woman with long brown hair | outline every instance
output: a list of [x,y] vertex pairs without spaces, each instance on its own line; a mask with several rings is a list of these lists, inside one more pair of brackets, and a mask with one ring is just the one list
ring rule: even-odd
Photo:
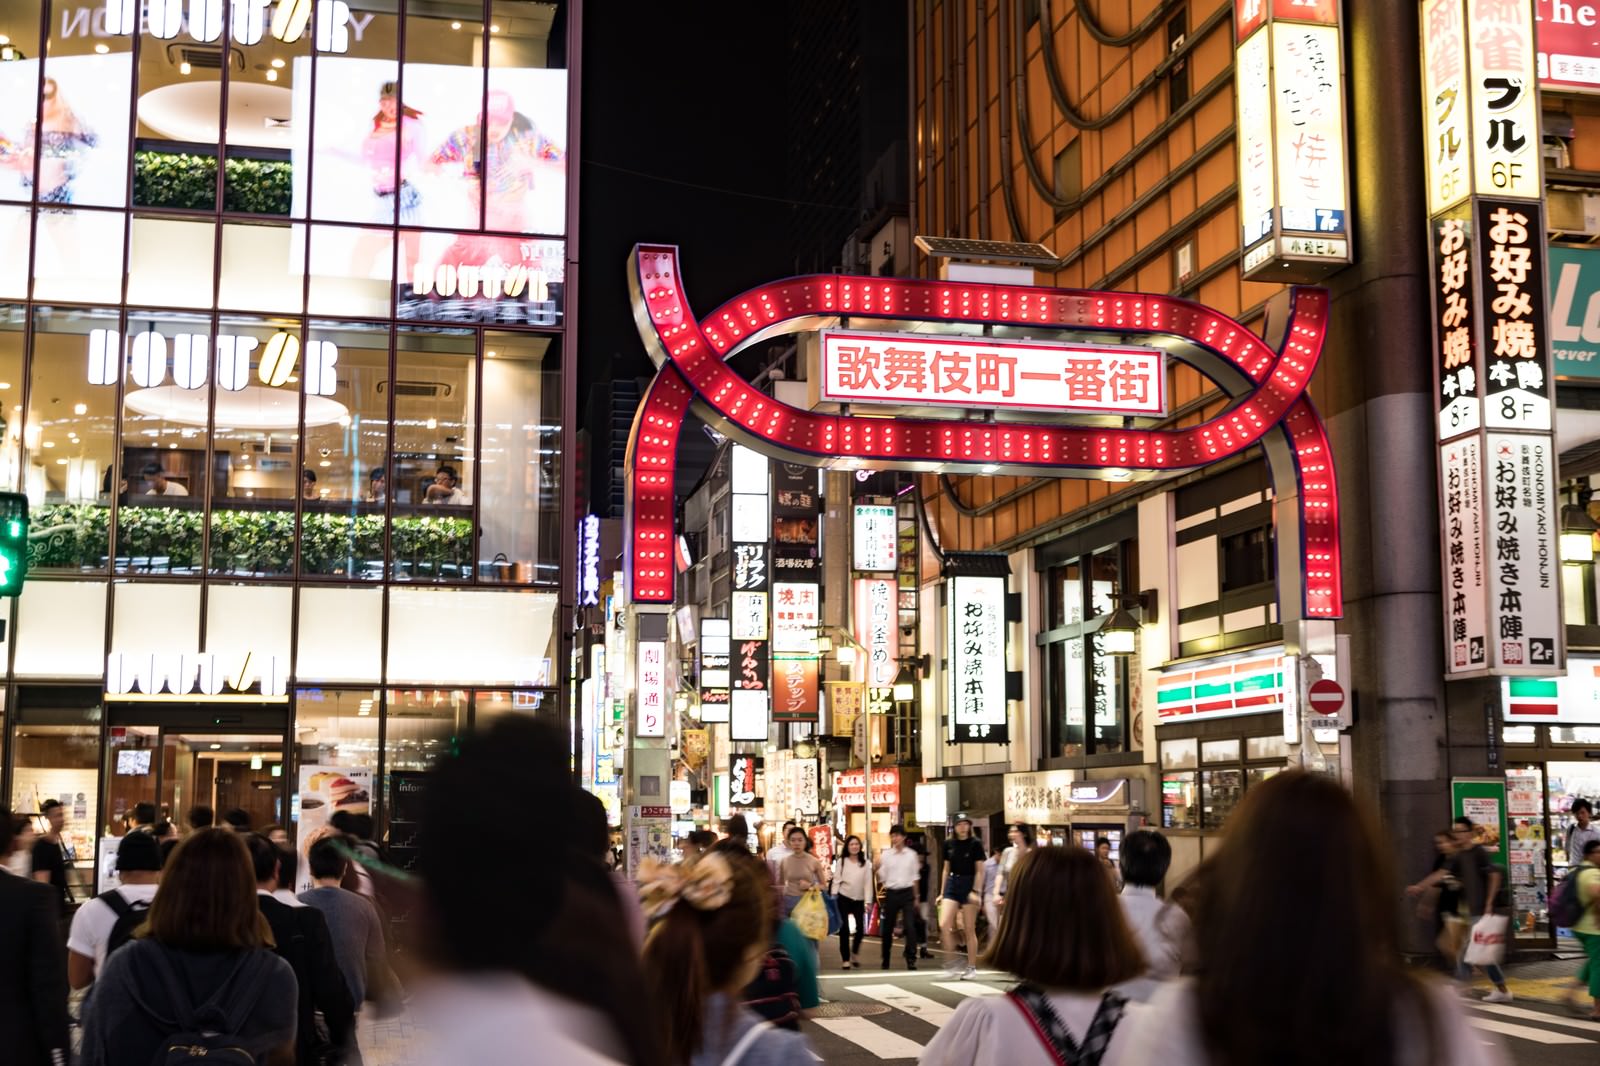
[[209,1032],[211,1050],[238,1047],[259,1062],[292,1062],[299,988],[290,965],[273,953],[271,931],[257,904],[254,869],[242,837],[228,829],[208,828],[195,831],[177,845],[163,870],[161,884],[134,939],[108,954],[84,1013],[81,1063],[87,1066],[145,1066],[172,1042],[194,1045]]
[[936,1066],[1043,1066],[1081,1062],[1112,1066],[1119,1062],[1134,1062],[1123,1055],[1127,1025],[1141,1009],[1112,988],[1136,977],[1145,969],[1138,945],[1125,922],[1109,879],[1093,854],[1076,846],[1029,849],[1012,870],[1005,913],[985,964],[1021,979],[1007,996],[968,998],[925,1050],[919,1062]]
[[647,985],[658,1022],[658,1036],[671,1066],[710,1066],[739,1061],[766,1066],[810,1066],[815,1061],[802,1035],[775,1027],[739,1004],[739,994],[757,974],[770,944],[772,890],[759,865],[712,851],[691,863],[674,866],[648,864],[639,878],[646,913],[654,922],[645,944],[643,959]]
[[1252,788],[1232,817],[1222,850],[1208,863],[1194,914],[1199,977],[1164,987],[1131,1034],[1130,1061],[1175,1066],[1272,1066],[1291,1061],[1301,1066],[1491,1066],[1505,1062],[1498,1049],[1472,1028],[1448,990],[1407,969],[1399,954],[1399,891],[1370,815],[1345,788],[1326,776],[1290,770]]

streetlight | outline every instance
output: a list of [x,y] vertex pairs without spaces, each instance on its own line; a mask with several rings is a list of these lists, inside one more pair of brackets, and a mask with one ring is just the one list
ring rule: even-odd
[[1101,637],[1103,650],[1108,653],[1119,655],[1130,655],[1134,652],[1139,623],[1129,611],[1121,606],[1108,618],[1099,631]]
[[903,661],[894,681],[892,691],[893,699],[897,702],[909,702],[914,698],[916,678],[915,672],[909,662]]
[[1592,563],[1594,559],[1594,534],[1600,531],[1600,526],[1589,514],[1587,508],[1578,504],[1567,504],[1562,507],[1559,546],[1560,559],[1564,563]]

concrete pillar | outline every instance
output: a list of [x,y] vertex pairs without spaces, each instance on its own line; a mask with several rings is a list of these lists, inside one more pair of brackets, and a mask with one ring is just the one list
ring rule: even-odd
[[[1393,860],[1401,877],[1419,877],[1432,860],[1431,832],[1448,820],[1448,781],[1451,774],[1482,772],[1482,698],[1490,683],[1443,682],[1438,504],[1431,366],[1430,288],[1419,60],[1418,6],[1389,0],[1346,0],[1352,200],[1356,263],[1329,280],[1333,296],[1329,344],[1319,376],[1340,481],[1346,614],[1339,631],[1349,635],[1358,720],[1353,736],[1353,785],[1379,805]],[[1428,934],[1412,928],[1408,950],[1428,950]],[[1474,706],[1480,723],[1474,731],[1462,729]]]

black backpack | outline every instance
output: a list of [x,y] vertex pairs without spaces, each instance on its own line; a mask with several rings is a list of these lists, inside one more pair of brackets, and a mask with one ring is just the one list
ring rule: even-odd
[[129,941],[137,928],[146,920],[150,906],[150,900],[130,901],[117,890],[113,890],[98,897],[109,906],[116,916],[116,920],[108,936],[106,950],[106,957]]
[[165,949],[161,948],[148,954],[157,971],[179,1030],[163,1039],[150,1066],[256,1066],[257,1058],[242,1046],[238,1033],[248,1021],[263,994],[278,957],[266,951],[247,951],[209,999],[197,1007],[191,1003]]
[[796,979],[797,966],[785,949],[775,944],[770,947],[755,978],[741,992],[742,1005],[752,1010],[768,1022],[778,1027],[798,1031],[801,1011]]

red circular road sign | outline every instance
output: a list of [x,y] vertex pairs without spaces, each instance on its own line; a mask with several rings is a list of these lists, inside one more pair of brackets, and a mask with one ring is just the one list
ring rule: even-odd
[[1308,701],[1315,712],[1326,717],[1336,715],[1345,704],[1346,695],[1342,686],[1336,680],[1324,678],[1313,683],[1308,690]]

